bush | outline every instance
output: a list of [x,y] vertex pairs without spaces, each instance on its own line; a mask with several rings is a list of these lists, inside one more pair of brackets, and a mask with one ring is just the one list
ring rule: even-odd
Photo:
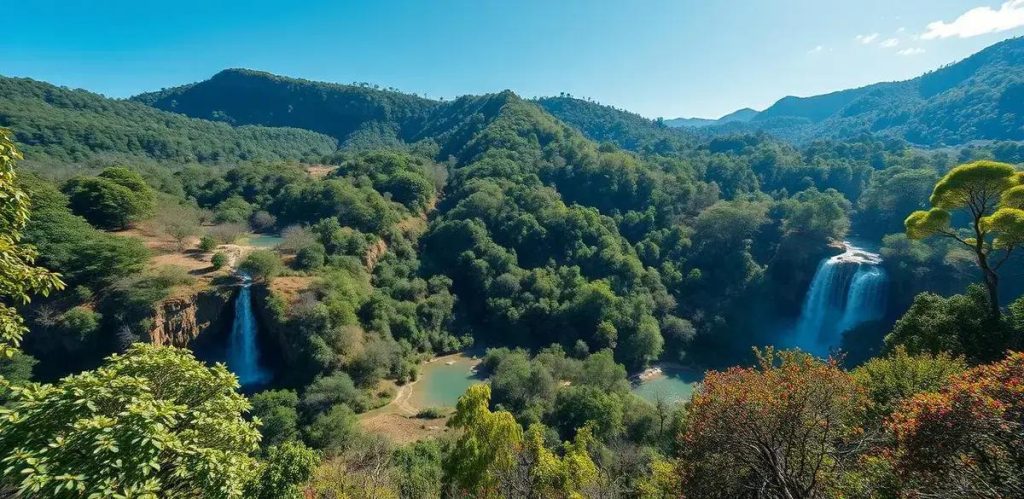
[[436,419],[444,417],[447,413],[447,410],[437,407],[428,407],[420,410],[415,416],[416,418],[425,419]]
[[274,278],[280,273],[282,266],[281,261],[277,254],[269,250],[257,250],[249,254],[239,267],[241,271],[247,274],[254,279],[268,281]]
[[209,252],[216,248],[217,242],[212,236],[206,235],[201,238],[199,244],[199,249],[204,252]]
[[265,211],[260,210],[254,213],[250,219],[250,225],[254,231],[261,232],[267,231],[273,229],[277,222],[277,218],[273,215]]
[[295,264],[297,268],[307,270],[315,269],[324,265],[326,254],[326,250],[322,244],[317,243],[306,247],[299,250],[295,259]]
[[225,266],[228,262],[228,258],[226,254],[218,252],[213,255],[211,259],[211,263],[214,269],[218,270]]
[[210,229],[209,235],[222,244],[227,244],[235,242],[244,235],[248,233],[248,229],[245,225],[238,223],[227,223],[218,225]]

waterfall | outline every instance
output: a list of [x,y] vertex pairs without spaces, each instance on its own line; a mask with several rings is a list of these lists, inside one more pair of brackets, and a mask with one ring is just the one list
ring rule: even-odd
[[833,349],[840,345],[843,333],[865,322],[880,319],[884,314],[887,279],[879,256],[844,242],[845,250],[842,254],[826,258],[819,264],[805,299],[804,305],[793,335],[791,345],[813,354],[824,357]]
[[236,299],[234,319],[230,336],[227,357],[227,367],[237,375],[240,383],[243,387],[256,386],[267,383],[271,377],[271,373],[260,364],[257,326],[252,306],[251,291],[251,280],[248,276],[242,275],[242,285]]

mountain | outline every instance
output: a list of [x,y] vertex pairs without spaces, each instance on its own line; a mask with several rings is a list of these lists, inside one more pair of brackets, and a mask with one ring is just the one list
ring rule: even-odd
[[785,97],[757,115],[748,123],[728,123],[715,128],[715,134],[762,130],[797,141],[826,138],[843,139],[869,134],[900,138],[919,145],[934,146],[963,144],[975,140],[1024,140],[1024,38],[1014,38],[991,46],[963,60],[910,80],[882,83],[810,97]]
[[260,126],[235,126],[198,119],[158,110],[140,103],[113,99],[82,90],[74,90],[25,78],[0,77],[0,126],[11,128],[17,141],[31,160],[49,158],[60,161],[82,161],[99,154],[141,156],[159,160],[171,160],[181,162],[214,162],[230,160],[319,158],[336,150],[336,140],[323,134],[292,128],[272,128]]
[[664,121],[665,125],[678,128],[693,127],[701,127],[717,125],[736,122],[749,122],[757,116],[759,112],[750,108],[743,108],[716,119],[700,118],[677,118]]
[[[396,91],[376,88],[366,85],[344,85],[277,76],[269,73],[244,69],[227,69],[204,81],[136,96],[133,100],[164,110],[199,118],[221,121],[236,125],[258,125],[302,128],[334,137],[343,145],[393,145],[418,133],[428,115],[439,106],[439,102]],[[367,138],[373,141],[384,141],[392,144],[365,144]]]
[[663,122],[648,119],[637,114],[589,101],[570,97],[546,97],[534,101],[549,113],[585,134],[588,138],[600,142],[609,142],[629,150],[650,150],[658,152],[677,150],[682,146],[693,142],[694,137],[684,130],[670,128]]

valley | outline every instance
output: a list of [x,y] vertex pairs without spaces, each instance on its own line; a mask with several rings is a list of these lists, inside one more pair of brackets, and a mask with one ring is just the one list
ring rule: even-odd
[[208,79],[119,99],[24,78],[0,76],[0,417],[0,497],[347,497],[924,497],[971,496],[1012,497],[1022,489],[1020,388],[1024,364],[1024,266],[1017,256],[1024,241],[1024,38],[1010,38],[918,78],[807,97],[785,97],[763,111],[744,109],[715,120],[658,120],[570,95],[528,98],[509,90],[437,100],[368,83],[338,84],[238,68],[221,70]]

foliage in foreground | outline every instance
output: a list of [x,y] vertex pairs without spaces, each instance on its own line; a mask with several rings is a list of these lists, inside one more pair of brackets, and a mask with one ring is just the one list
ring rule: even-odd
[[22,231],[28,222],[29,210],[29,199],[16,183],[15,162],[22,157],[12,142],[10,131],[0,127],[0,357],[9,357],[14,354],[26,329],[23,321],[15,309],[7,305],[8,301],[19,304],[28,303],[31,294],[38,293],[46,294],[53,289],[61,289],[63,285],[58,276],[43,268],[33,266],[36,254],[33,248],[20,243]]
[[262,496],[279,497],[295,491],[294,484],[305,480],[317,458],[309,450],[290,448],[272,451],[270,464],[252,457],[259,444],[258,422],[247,422],[243,417],[250,403],[237,392],[238,381],[222,364],[208,369],[186,350],[137,344],[122,355],[112,355],[103,367],[63,379],[57,385],[34,385],[10,388],[10,406],[0,410],[0,485],[10,486],[29,496],[218,497]]

